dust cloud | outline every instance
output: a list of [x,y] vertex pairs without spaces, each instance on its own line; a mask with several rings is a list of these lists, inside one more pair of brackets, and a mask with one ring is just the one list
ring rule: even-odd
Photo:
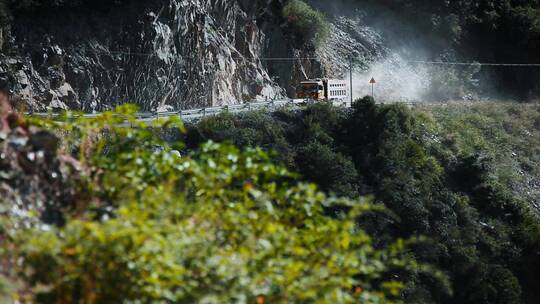
[[478,98],[476,93],[477,81],[474,77],[480,70],[478,64],[464,67],[458,67],[442,65],[423,64],[407,60],[402,56],[395,53],[370,65],[366,71],[357,71],[353,73],[353,95],[355,99],[368,95],[372,95],[372,87],[370,83],[371,77],[377,81],[374,87],[374,97],[379,102],[411,102],[461,100],[466,100]]
[[431,80],[430,74],[428,68],[421,66],[409,63],[400,56],[395,54],[371,65],[368,71],[358,71],[353,73],[353,96],[356,98],[372,94],[372,85],[369,83],[372,77],[377,81],[374,87],[374,97],[379,101],[419,101],[425,98],[430,90]]

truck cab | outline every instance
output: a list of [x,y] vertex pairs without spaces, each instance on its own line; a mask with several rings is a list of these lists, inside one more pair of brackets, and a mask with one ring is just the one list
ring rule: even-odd
[[322,79],[318,79],[306,80],[301,82],[297,92],[297,98],[306,99],[310,99],[316,101],[324,101],[339,100],[344,99],[348,97],[349,87],[347,81],[343,80],[331,79],[324,78]]
[[326,93],[324,81],[320,79],[316,79],[314,80],[301,81],[297,94],[297,98],[303,98],[317,100],[322,100],[326,99]]

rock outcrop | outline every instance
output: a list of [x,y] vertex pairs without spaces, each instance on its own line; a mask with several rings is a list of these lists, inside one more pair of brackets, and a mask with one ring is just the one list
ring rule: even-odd
[[[343,19],[332,21],[331,37],[325,45],[317,49],[309,44],[299,47],[286,31],[282,14],[284,0],[132,0],[24,1],[0,0],[0,48],[0,77],[11,79],[13,93],[19,96],[28,111],[42,111],[48,109],[73,109],[87,111],[101,111],[126,102],[138,103],[143,110],[170,109],[181,109],[294,96],[295,85],[306,77],[341,77],[348,68],[347,55],[351,53],[369,58],[381,55],[380,46],[374,34],[357,23]],[[317,57],[322,59],[269,61],[264,57],[295,58]]]
[[272,80],[258,58],[262,55],[267,38],[260,27],[266,23],[275,28],[270,1],[183,0],[125,1],[98,4],[87,1],[80,1],[75,4],[42,5],[35,7],[19,7],[11,5],[12,21],[4,25],[2,33],[10,32],[10,38],[0,60],[0,72],[14,79],[13,90],[24,99],[31,110],[43,110],[48,107],[79,109],[87,111],[106,109],[119,103],[130,102],[139,103],[145,111],[169,105],[175,108],[215,105],[265,98],[282,97],[282,91]]
[[[28,126],[20,114],[14,113],[8,103],[4,92],[0,92],[0,197],[0,214],[11,219],[9,226],[14,225],[14,229],[25,228],[19,225],[30,226],[42,223],[51,224],[63,224],[62,210],[73,209],[76,192],[71,183],[79,178],[83,166],[70,156],[58,153],[60,141],[56,135],[33,126]],[[28,210],[39,211],[39,219]]]

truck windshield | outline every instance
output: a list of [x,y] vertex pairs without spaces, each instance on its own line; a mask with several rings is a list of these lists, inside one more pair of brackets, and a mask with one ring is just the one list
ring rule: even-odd
[[317,84],[303,84],[302,87],[304,92],[317,93],[319,90],[319,85]]

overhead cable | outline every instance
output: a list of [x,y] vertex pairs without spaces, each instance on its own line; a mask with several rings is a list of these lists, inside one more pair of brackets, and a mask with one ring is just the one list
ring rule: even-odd
[[[540,63],[500,63],[478,62],[462,62],[440,61],[407,60],[406,63],[416,64],[437,65],[469,66],[496,66],[519,67],[540,67]],[[107,50],[102,50],[93,48],[89,48],[90,51],[97,53],[115,55],[139,56],[146,57],[161,57],[157,54],[153,53],[136,52],[116,50],[111,51]],[[308,60],[321,60],[321,58],[315,57],[259,57],[255,59],[262,61],[285,61]],[[39,47],[42,48],[54,47],[55,46],[22,42],[18,45],[23,46]],[[197,59],[201,57],[178,55],[180,59]],[[232,56],[233,58],[246,60],[246,56]],[[64,49],[75,50],[81,50],[81,48],[68,47]]]

